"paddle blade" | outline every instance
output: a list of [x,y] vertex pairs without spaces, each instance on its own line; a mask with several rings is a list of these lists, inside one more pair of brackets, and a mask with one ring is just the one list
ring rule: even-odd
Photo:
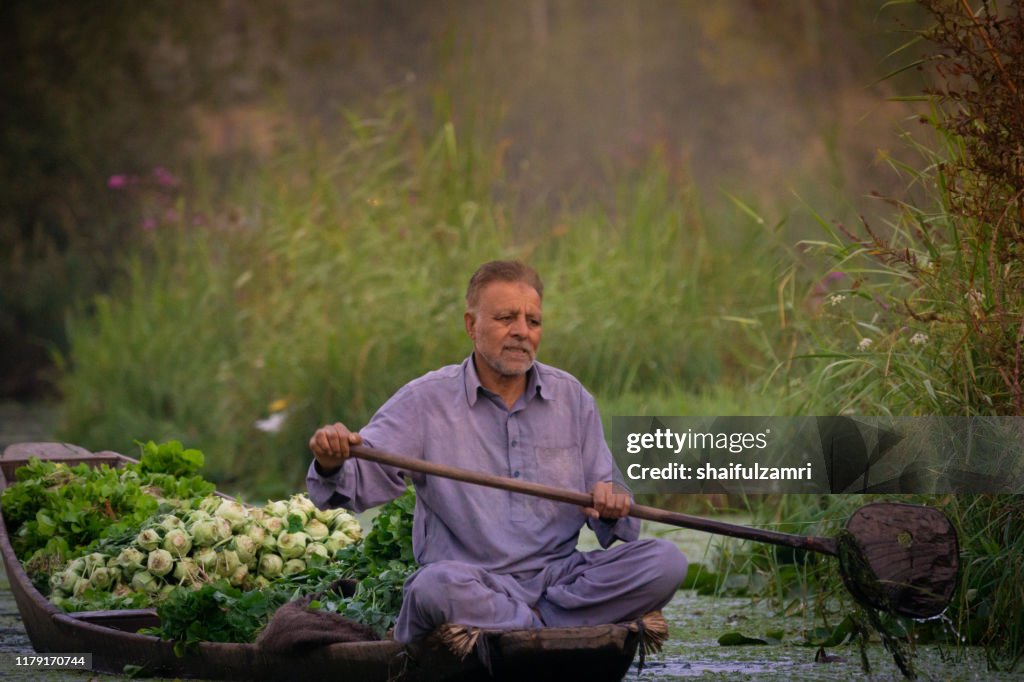
[[858,509],[847,522],[846,530],[837,537],[842,575],[847,588],[859,601],[875,608],[914,618],[924,619],[939,615],[947,608],[958,582],[959,566],[959,545],[956,532],[951,522],[941,511],[928,507],[898,503],[873,503]]

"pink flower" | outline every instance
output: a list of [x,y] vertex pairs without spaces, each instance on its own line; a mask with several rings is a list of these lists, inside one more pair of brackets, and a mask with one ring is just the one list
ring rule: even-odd
[[142,221],[141,225],[142,229],[147,231],[151,231],[155,229],[157,225],[157,221],[152,217],[147,217]]
[[178,186],[179,182],[178,178],[165,168],[160,165],[152,170],[153,177],[157,184],[166,187],[174,187]]
[[125,188],[130,182],[130,177],[123,174],[110,175],[107,184],[108,188],[118,190]]

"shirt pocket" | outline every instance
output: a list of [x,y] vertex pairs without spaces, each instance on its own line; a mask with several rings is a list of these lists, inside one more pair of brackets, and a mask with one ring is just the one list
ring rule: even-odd
[[[523,480],[549,486],[577,491],[583,491],[585,480],[579,447],[570,443],[564,445],[547,443],[543,445],[527,445],[522,451]],[[568,508],[565,504],[525,494],[511,494],[511,517],[514,522],[536,529],[544,529],[540,532],[554,532],[554,524],[562,520]]]
[[[529,471],[527,479],[544,485],[581,492],[585,484],[585,480],[579,448],[573,445],[561,446],[546,445],[529,448],[524,454]],[[564,526],[572,526],[577,531],[583,517],[570,522],[573,512],[571,505],[526,495],[513,495],[513,517],[516,523],[524,525],[534,530],[539,534],[556,535],[565,534]]]
[[567,488],[577,491],[583,491],[585,484],[585,477],[579,448],[573,445],[561,446],[545,446],[533,447],[534,461],[533,469],[536,481],[551,486]]

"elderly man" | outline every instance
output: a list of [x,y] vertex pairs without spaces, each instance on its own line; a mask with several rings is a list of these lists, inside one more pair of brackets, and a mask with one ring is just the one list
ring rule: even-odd
[[[474,352],[460,364],[443,367],[408,383],[389,399],[358,434],[337,423],[319,428],[308,442],[314,457],[307,476],[308,494],[319,507],[342,506],[358,511],[387,502],[403,493],[407,474],[417,488],[413,542],[419,569],[408,579],[394,637],[405,643],[420,639],[444,622],[493,629],[587,625],[631,620],[666,605],[686,575],[686,558],[672,543],[654,539],[638,540],[640,522],[627,516],[632,498],[613,480],[617,474],[592,396],[568,373],[535,361],[541,339],[543,284],[535,270],[519,262],[495,261],[481,265],[468,284],[464,322]],[[592,507],[584,508],[401,470],[349,457],[349,445],[361,444],[407,456],[592,493]],[[575,549],[582,524],[588,523],[604,549],[584,553]]]

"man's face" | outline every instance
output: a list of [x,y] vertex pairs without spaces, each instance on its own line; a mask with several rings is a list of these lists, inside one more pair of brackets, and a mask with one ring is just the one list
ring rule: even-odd
[[541,300],[536,290],[525,283],[496,281],[487,285],[481,290],[476,308],[464,314],[467,333],[473,341],[476,354],[492,370],[501,376],[510,377],[524,374],[533,364],[541,340],[542,324]]

